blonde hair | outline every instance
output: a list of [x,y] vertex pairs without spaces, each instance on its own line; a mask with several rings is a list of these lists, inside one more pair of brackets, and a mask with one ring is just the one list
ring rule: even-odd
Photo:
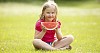
[[[46,8],[49,8],[51,4],[52,5],[55,6],[56,16],[54,17],[57,17],[57,13],[58,9],[56,8],[58,8],[56,2],[55,4],[54,0],[49,0],[43,4],[42,12],[40,16],[40,19],[45,19],[44,15],[43,14]],[[56,21],[58,19],[56,18],[54,21]]]

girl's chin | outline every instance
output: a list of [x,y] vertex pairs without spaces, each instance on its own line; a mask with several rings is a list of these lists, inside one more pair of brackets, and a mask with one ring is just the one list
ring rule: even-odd
[[50,20],[47,21],[51,22],[54,21],[52,20],[54,19]]
[[51,22],[53,21],[53,19],[49,19],[46,21]]
[[48,20],[47,22],[52,22],[52,20]]
[[46,18],[45,21],[50,22],[51,22],[55,19],[53,18]]

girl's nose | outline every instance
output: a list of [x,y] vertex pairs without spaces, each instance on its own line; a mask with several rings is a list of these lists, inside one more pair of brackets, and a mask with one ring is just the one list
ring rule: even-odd
[[51,16],[52,16],[52,14],[48,15]]

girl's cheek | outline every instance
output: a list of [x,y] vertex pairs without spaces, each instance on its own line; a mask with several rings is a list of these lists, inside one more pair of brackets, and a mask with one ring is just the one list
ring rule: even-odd
[[50,15],[46,14],[47,17]]
[[48,17],[48,15],[45,15],[45,17]]
[[55,17],[55,15],[52,16]]

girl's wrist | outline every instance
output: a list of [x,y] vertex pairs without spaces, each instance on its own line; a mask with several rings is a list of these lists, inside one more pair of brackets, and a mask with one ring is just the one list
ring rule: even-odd
[[46,30],[45,29],[41,31],[43,31],[45,34]]
[[56,28],[55,30],[57,33],[58,29],[58,28]]

